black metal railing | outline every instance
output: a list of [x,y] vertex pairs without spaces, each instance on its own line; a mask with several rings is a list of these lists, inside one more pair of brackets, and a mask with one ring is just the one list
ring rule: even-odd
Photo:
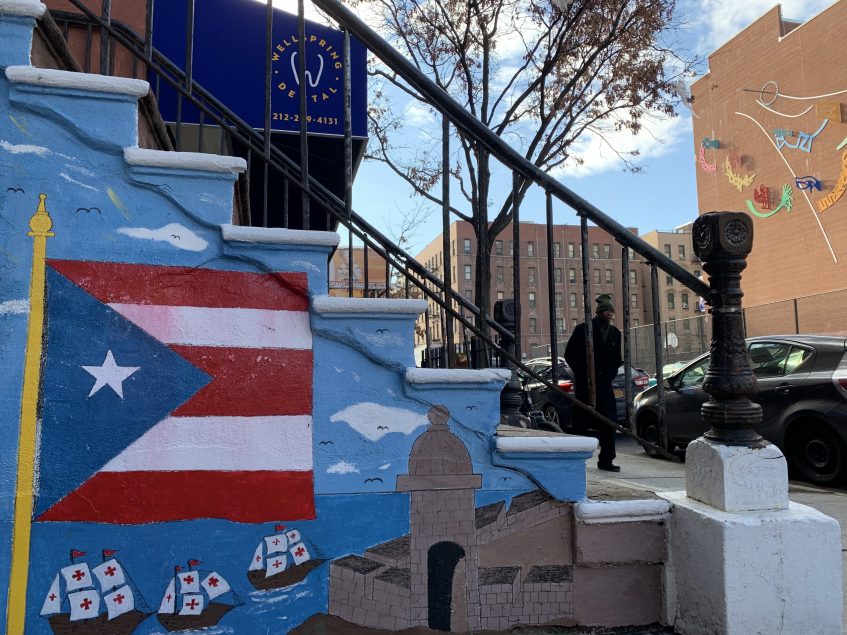
[[[660,269],[700,296],[709,299],[709,287],[681,266],[521,155],[442,90],[338,0],[312,0],[344,31],[344,189],[340,197],[309,173],[309,141],[306,90],[301,90],[299,161],[271,142],[271,79],[268,61],[265,78],[265,127],[257,131],[195,80],[192,67],[194,0],[187,0],[189,20],[185,33],[185,65],[181,67],[153,47],[153,0],[148,0],[144,36],[135,33],[112,18],[110,0],[103,0],[101,11],[92,10],[81,0],[69,0],[81,13],[52,13],[68,39],[74,29],[84,34],[82,69],[93,70],[94,34],[99,34],[99,71],[112,73],[123,56],[129,56],[132,75],[148,77],[157,98],[164,85],[177,94],[177,120],[168,123],[175,150],[205,150],[204,133],[220,136],[215,152],[245,156],[249,170],[238,179],[239,222],[267,226],[270,203],[283,209],[278,225],[310,229],[335,229],[342,226],[348,233],[348,295],[353,295],[353,238],[363,245],[365,257],[371,252],[386,262],[385,295],[393,288],[402,296],[419,295],[431,301],[423,318],[422,336],[425,341],[427,364],[449,367],[455,365],[457,351],[465,352],[470,366],[487,364],[494,357],[559,390],[522,364],[521,302],[517,300],[514,334],[490,317],[489,306],[478,306],[458,292],[449,240],[450,221],[458,217],[450,201],[450,138],[456,134],[473,141],[513,174],[510,217],[514,297],[521,299],[520,205],[530,187],[541,188],[546,206],[547,301],[551,358],[555,374],[559,353],[557,339],[553,260],[553,212],[556,201],[575,211],[580,223],[583,317],[589,321],[592,313],[592,283],[589,276],[589,221],[603,230],[620,245],[626,404],[631,404],[629,280],[630,255],[638,254],[649,265],[653,323],[660,329],[658,273]],[[353,210],[353,138],[351,129],[350,36],[358,38],[370,52],[441,114],[442,143],[441,196],[442,224],[442,276],[438,276]],[[199,111],[196,148],[187,146],[180,115],[184,103]],[[299,86],[305,86],[305,9],[299,0]],[[268,1],[265,25],[257,25],[257,37],[263,37],[270,52],[274,11]],[[661,332],[656,332],[655,360],[660,396],[663,382]],[[576,407],[586,410],[596,419],[633,437],[631,430],[597,414],[591,406],[576,402]],[[444,351],[434,354],[432,331],[436,319]],[[271,192],[268,185],[271,174],[285,183],[282,192]],[[263,189],[258,210],[250,191],[258,185]],[[500,346],[500,338],[514,340],[514,353]],[[367,296],[369,275],[366,259],[364,270],[364,291]],[[261,178],[254,179],[254,164],[260,166]],[[293,198],[299,199],[299,209],[288,208]]]

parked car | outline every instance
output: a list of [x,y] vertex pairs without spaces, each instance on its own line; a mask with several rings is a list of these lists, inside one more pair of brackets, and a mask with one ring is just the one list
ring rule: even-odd
[[[781,448],[794,472],[803,479],[822,484],[838,483],[847,475],[847,338],[839,336],[790,335],[751,338],[747,340],[749,359],[758,383],[758,391],[753,399],[762,406],[763,420],[757,429],[762,436]],[[684,446],[708,430],[700,413],[701,406],[710,396],[701,389],[709,363],[709,354],[704,354],[664,380],[668,444],[664,447],[669,450]],[[646,440],[660,445],[657,390],[654,386],[636,396],[631,429]],[[646,447],[647,454],[655,454]]]
[[[570,429],[573,405],[568,398],[531,377],[526,377],[525,389],[529,391],[534,407],[543,412],[545,417],[564,430]],[[624,365],[620,365],[618,374],[612,384],[616,399],[618,423],[625,426],[625,384]],[[563,358],[559,358],[557,385],[567,393],[574,394],[573,373]],[[645,370],[631,366],[631,396],[635,395],[646,388],[649,377]],[[526,365],[548,381],[552,375],[552,359],[548,357],[529,360]]]

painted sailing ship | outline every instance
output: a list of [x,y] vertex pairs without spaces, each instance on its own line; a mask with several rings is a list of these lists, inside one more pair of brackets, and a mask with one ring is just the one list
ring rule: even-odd
[[202,563],[197,560],[189,560],[187,572],[178,566],[164,593],[157,615],[158,620],[167,631],[192,630],[214,626],[232,609],[242,603],[223,576],[217,572],[193,569]]
[[295,529],[288,530],[282,525],[276,525],[274,534],[264,537],[257,546],[247,572],[248,579],[257,590],[268,590],[286,587],[302,581],[311,571],[322,564],[326,560],[314,558],[299,530]]
[[102,550],[102,564],[92,567],[86,562],[77,562],[87,552],[71,550],[71,565],[64,567],[57,573],[45,598],[39,615],[47,619],[54,634],[59,635],[71,634],[82,635],[129,635],[139,623],[152,613],[122,565],[113,557],[118,551]]

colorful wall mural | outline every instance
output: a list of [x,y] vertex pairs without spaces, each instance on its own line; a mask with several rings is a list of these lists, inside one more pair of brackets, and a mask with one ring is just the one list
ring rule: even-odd
[[[334,233],[232,227],[233,181],[246,164],[239,159],[138,149],[136,99],[148,90],[146,82],[32,68],[25,64],[38,3],[20,2],[0,13],[0,132],[0,366],[0,432],[8,442],[0,445],[0,562],[2,631],[10,634],[89,633],[148,635],[201,630],[205,633],[351,632],[354,627],[395,630],[414,625],[435,629],[506,628],[517,623],[602,622],[603,602],[580,615],[575,598],[580,571],[614,566],[653,598],[624,610],[623,624],[658,621],[663,548],[615,562],[576,562],[573,502],[585,499],[585,463],[596,446],[594,439],[495,443],[500,392],[509,372],[414,369],[412,329],[425,301],[332,298],[327,293],[327,262],[339,239]],[[653,514],[648,530],[664,537],[663,518]]]

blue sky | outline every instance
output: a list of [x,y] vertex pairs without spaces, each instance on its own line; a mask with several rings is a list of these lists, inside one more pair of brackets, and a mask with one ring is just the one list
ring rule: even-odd
[[[641,233],[655,229],[667,230],[694,219],[697,214],[695,170],[695,152],[690,113],[680,106],[678,118],[648,123],[636,137],[626,133],[615,136],[614,144],[620,149],[639,149],[640,155],[636,163],[644,169],[638,175],[625,172],[620,161],[610,149],[594,139],[586,137],[579,145],[586,163],[581,166],[569,166],[557,175],[564,184],[624,225],[637,227]],[[680,37],[688,52],[703,58],[698,74],[706,72],[706,56],[774,6],[774,0],[678,0],[678,8],[689,25]],[[354,208],[385,233],[397,233],[397,219],[402,211],[414,205],[403,183],[384,166],[367,162],[360,168],[354,189]],[[402,130],[408,145],[436,145],[441,126],[430,115],[413,106],[403,113],[407,126]],[[832,4],[832,0],[782,0],[783,18],[805,21]],[[441,230],[440,212],[434,212],[412,236],[410,251],[414,254],[434,239]],[[527,199],[521,210],[522,220],[544,221],[544,198],[538,194]],[[578,220],[563,204],[554,205],[554,223],[574,223]],[[296,13],[296,0],[273,0],[276,6]],[[495,170],[493,182],[510,183],[510,177],[503,170]],[[307,0],[307,15],[315,15]],[[434,130],[434,140],[427,131]]]

